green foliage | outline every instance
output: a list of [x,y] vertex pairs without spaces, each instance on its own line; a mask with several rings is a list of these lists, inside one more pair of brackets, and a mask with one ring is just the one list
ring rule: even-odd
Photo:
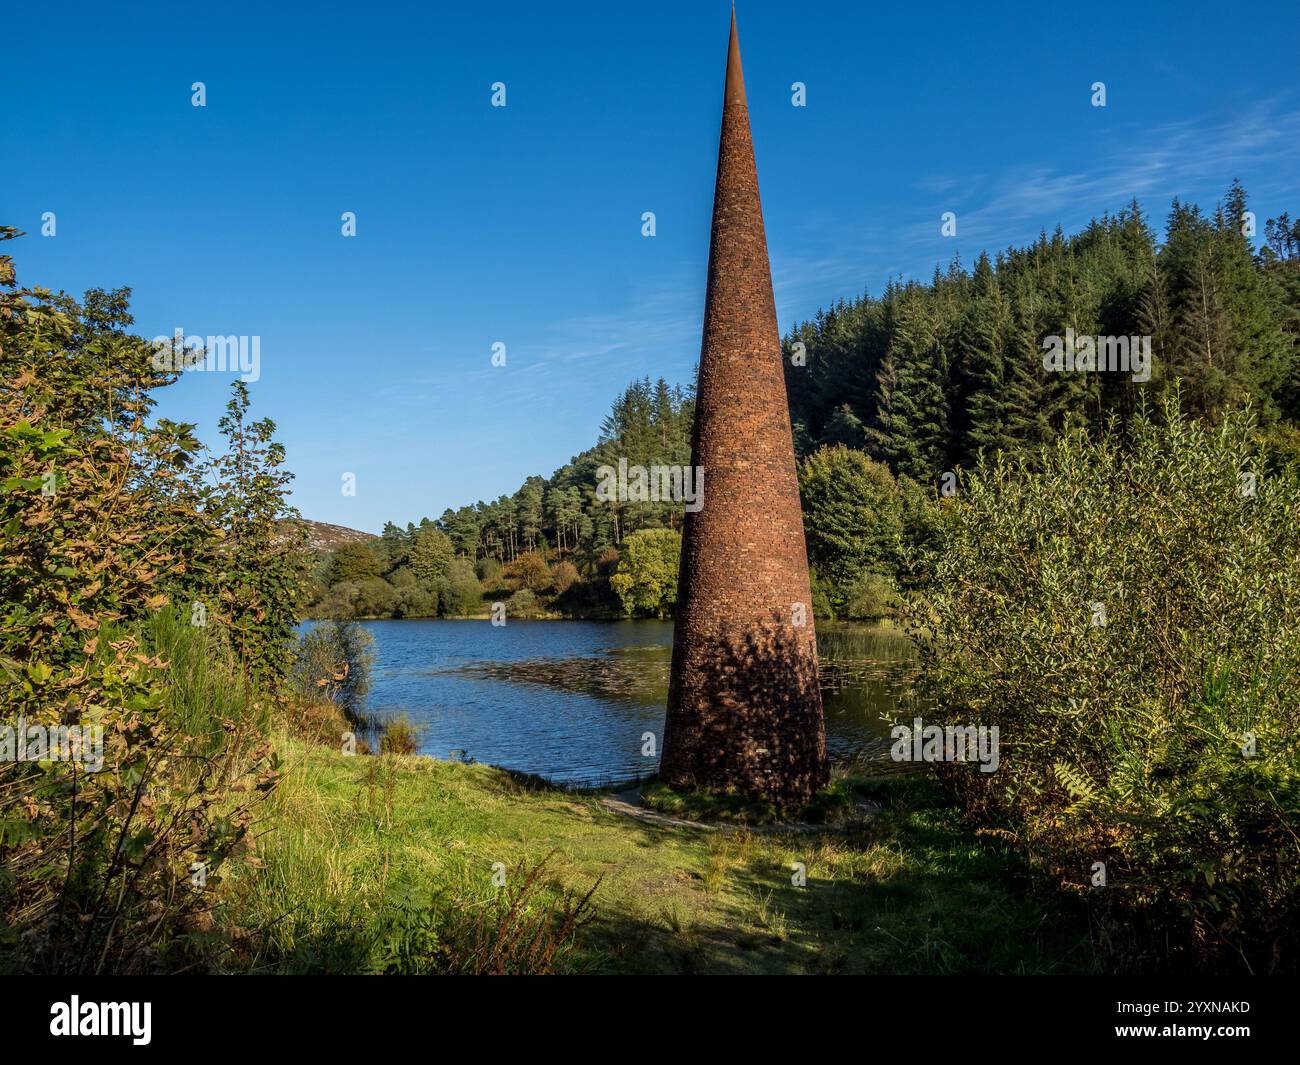
[[[1262,423],[1300,417],[1300,367],[1295,340],[1300,331],[1300,255],[1289,216],[1268,220],[1268,244],[1256,255],[1240,226],[1248,205],[1244,190],[1235,182],[1212,217],[1175,200],[1160,245],[1136,202],[1069,237],[1059,230],[1029,245],[979,259],[971,272],[955,260],[926,283],[891,283],[880,297],[840,303],[795,328],[787,342],[806,346],[806,367],[786,365],[786,382],[801,456],[821,445],[865,446],[874,457],[932,489],[944,471],[970,467],[981,453],[1034,453],[1081,421],[1100,431],[1111,413],[1128,420],[1142,395],[1157,409],[1176,389],[1185,412],[1215,420],[1249,396]],[[1146,384],[1113,372],[1044,373],[1042,341],[1049,335],[1063,336],[1069,327],[1081,336],[1151,336],[1154,374]]]
[[[427,519],[403,529],[389,522],[380,539],[380,575],[397,589],[403,586],[399,574],[409,566],[424,587],[439,592],[447,613],[445,581],[454,556],[474,564],[483,591],[493,595],[526,588],[544,606],[584,616],[614,616],[620,611],[599,560],[631,533],[642,529],[681,528],[684,502],[599,501],[594,493],[601,465],[689,465],[694,403],[691,391],[646,379],[632,383],[614,402],[596,444],[547,477],[532,476],[513,494],[444,512],[436,522]],[[348,566],[328,589],[318,588],[309,613],[316,617],[357,617],[355,582],[369,577]],[[433,616],[425,598],[404,589],[394,595],[390,611],[394,617]],[[449,613],[475,612],[462,606]]]
[[348,582],[360,581],[380,576],[381,568],[380,559],[371,545],[364,543],[349,543],[341,546],[333,553],[329,568],[329,581],[331,585]]
[[391,616],[397,608],[398,596],[392,585],[379,577],[372,577],[364,580],[357,581],[341,587],[348,589],[351,600],[353,616],[364,618],[378,618]]
[[[396,588],[395,597],[394,616],[404,618],[426,618],[438,616],[440,607],[440,597],[438,593],[427,590],[419,584],[413,583]],[[352,616],[352,607],[344,607],[336,612],[330,612],[328,599],[318,612],[325,616],[338,617]]]
[[[0,696],[5,726],[102,728],[103,768],[74,760],[0,761],[0,966],[34,972],[141,972],[184,963],[211,930],[210,901],[229,861],[242,853],[259,798],[276,782],[276,762],[264,740],[268,701],[283,676],[299,563],[291,532],[280,529],[286,479],[270,422],[246,423],[247,394],[239,387],[223,425],[230,443],[204,462],[191,426],[150,418],[156,390],[175,378],[154,368],[151,345],[129,333],[128,290],[88,292],[82,303],[41,289],[17,290],[9,257],[0,257],[0,586]],[[208,889],[194,883],[200,868]]]
[[836,616],[832,597],[833,589],[829,583],[823,579],[814,567],[810,567],[810,584],[813,612],[815,617],[822,618],[832,618]]
[[918,287],[909,286],[898,299],[889,346],[885,351],[876,403],[880,422],[869,431],[877,453],[899,472],[923,480],[932,480],[936,471],[946,467],[951,420],[947,396],[951,388],[950,341],[942,328],[942,319],[926,304]]
[[385,754],[413,755],[419,752],[419,731],[407,714],[403,713],[386,720],[382,723],[382,733],[380,743],[380,751]]
[[536,606],[536,597],[532,591],[525,588],[513,593],[506,602],[506,606],[508,615],[518,617],[526,617],[534,613]]
[[896,587],[888,576],[870,571],[863,571],[845,589],[843,602],[838,616],[849,619],[866,620],[877,620],[895,615],[900,603]]
[[505,587],[502,575],[503,568],[499,560],[489,557],[484,557],[475,564],[475,571],[482,585],[485,592],[497,592]]
[[445,576],[454,556],[454,549],[450,538],[439,529],[431,526],[421,530],[416,536],[410,554],[409,565],[418,580],[427,588],[434,588]]
[[897,565],[904,532],[904,498],[898,482],[884,464],[871,460],[864,452],[838,445],[819,449],[800,463],[799,478],[809,559],[820,577],[828,583],[831,601],[836,609],[844,607],[849,589],[866,571],[893,571]]
[[475,574],[473,565],[466,559],[456,559],[449,566],[441,591],[441,609],[444,616],[461,617],[477,613],[483,609],[483,590]]
[[[557,852],[519,909],[534,919],[569,895],[581,898],[601,874],[597,919],[578,934],[555,970],[608,973],[1042,973],[1094,970],[1082,905],[1056,891],[1036,889],[1032,869],[999,839],[975,835],[930,776],[897,773],[853,782],[853,802],[868,801],[877,813],[844,829],[795,835],[776,831],[705,831],[592,812],[596,797],[540,786],[489,766],[406,758],[340,758],[335,750],[292,743],[277,799],[279,815],[258,843],[264,866],[236,884],[235,901],[224,919],[254,931],[247,952],[230,965],[279,972],[461,972],[467,952],[448,948],[475,942],[474,924],[493,929],[508,895],[551,850]],[[825,793],[825,814],[834,820],[843,807],[843,780]],[[788,886],[792,860],[807,863],[808,889]],[[507,889],[493,887],[486,862],[506,864]]]
[[265,735],[273,719],[273,705],[240,672],[227,630],[219,624],[196,626],[191,612],[169,604],[132,626],[139,639],[140,651],[165,663],[168,696],[163,708],[168,726],[178,728],[188,736],[201,739],[210,753],[219,754],[227,744],[226,723],[237,722],[250,736]]
[[[1091,893],[1107,943],[1131,965],[1155,955],[1158,964],[1246,964],[1256,971],[1295,968],[1300,890],[1300,694],[1293,681],[1300,672],[1300,484],[1293,470],[1269,473],[1246,415],[1228,412],[1216,427],[1185,420],[1173,397],[1158,420],[1139,408],[1128,428],[1093,438],[1079,428],[1032,459],[977,467],[946,506],[927,595],[910,616],[925,656],[928,693],[945,723],[998,726],[1002,744],[1001,768],[988,775],[956,767],[952,779],[974,819],[1009,836],[1066,884]],[[1090,888],[1094,862],[1107,866],[1105,889]]]
[[600,883],[599,877],[585,895],[567,891],[548,903],[541,899],[549,855],[530,866],[511,871],[505,892],[473,908],[448,902],[445,897],[418,892],[405,883],[394,890],[387,906],[376,951],[379,972],[401,975],[551,975],[567,971],[579,934],[596,916],[590,902]]
[[[880,297],[841,302],[794,329],[784,345],[804,344],[807,359],[783,361],[797,456],[806,461],[821,448],[863,452],[898,475],[897,492],[866,484],[861,501],[818,474],[812,479],[821,496],[811,503],[804,487],[810,558],[830,602],[814,609],[840,612],[864,569],[889,578],[906,593],[917,578],[893,544],[917,546],[935,535],[933,499],[942,476],[999,453],[1032,457],[1077,424],[1101,431],[1110,415],[1129,420],[1141,397],[1157,408],[1177,388],[1184,411],[1214,420],[1247,395],[1268,432],[1276,419],[1300,420],[1300,247],[1289,214],[1267,221],[1265,246],[1256,255],[1238,223],[1246,208],[1245,192],[1235,182],[1213,217],[1175,201],[1160,244],[1137,202],[1068,236],[1058,229],[1027,246],[980,257],[970,271],[955,259],[926,283],[890,283]],[[525,583],[552,610],[593,617],[619,609],[599,567],[602,555],[642,529],[681,529],[682,502],[599,501],[594,493],[602,465],[690,465],[694,398],[690,391],[646,379],[632,383],[615,401],[596,444],[544,479],[530,476],[515,494],[445,512],[438,521],[384,529],[385,577],[392,583],[424,529],[445,532],[455,555],[474,562],[487,592],[500,593],[496,568],[535,553],[549,564],[568,560],[579,575],[567,588],[542,582],[539,566]],[[1043,340],[1071,328],[1080,335],[1151,337],[1153,376],[1144,384],[1118,373],[1049,373],[1043,370]],[[406,593],[394,598],[395,616],[429,616],[427,604]],[[346,597],[319,590],[316,616],[350,610]],[[449,556],[443,544],[422,579],[429,585],[445,572]],[[862,466],[841,457],[829,472],[862,479]]]
[[646,614],[663,617],[676,601],[677,585],[681,546],[681,535],[670,528],[637,531],[624,540],[617,568],[609,583],[622,602],[625,614]]
[[215,484],[204,495],[206,510],[225,537],[220,551],[214,552],[212,584],[222,620],[227,624],[241,666],[258,682],[274,686],[284,682],[292,665],[296,626],[305,591],[307,564],[304,528],[294,520],[299,514],[286,502],[292,475],[284,467],[284,447],[274,440],[275,423],[268,419],[249,422],[250,399],[246,384],[237,380],[219,428],[228,441],[208,463]]
[[300,637],[293,672],[294,685],[303,698],[311,700],[324,698],[338,705],[352,722],[360,719],[364,697],[369,689],[374,656],[372,635],[364,627],[351,622],[326,621],[316,623]]

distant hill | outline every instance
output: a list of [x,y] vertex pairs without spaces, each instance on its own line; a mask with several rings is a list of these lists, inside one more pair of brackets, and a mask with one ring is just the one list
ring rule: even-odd
[[316,552],[330,552],[347,543],[364,543],[378,540],[377,535],[341,526],[301,518],[299,523],[307,529],[309,549]]

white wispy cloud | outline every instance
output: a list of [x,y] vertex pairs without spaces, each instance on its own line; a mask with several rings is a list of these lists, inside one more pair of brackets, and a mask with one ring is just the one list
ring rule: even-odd
[[[1117,128],[1087,155],[1087,164],[1069,171],[1039,163],[1021,164],[981,189],[983,204],[961,212],[959,234],[976,242],[1016,242],[1025,239],[1026,226],[1051,230],[1058,224],[1077,224],[1104,211],[1115,211],[1133,199],[1154,200],[1149,209],[1160,210],[1175,194],[1211,205],[1225,190],[1229,181],[1247,167],[1254,173],[1265,167],[1280,175],[1295,172],[1288,164],[1300,157],[1300,111],[1284,111],[1276,100],[1259,102],[1228,115],[1170,123],[1147,130],[1131,126]],[[1291,177],[1251,182],[1254,194],[1271,193]]]
[[1234,177],[1243,177],[1253,201],[1291,197],[1300,189],[1300,112],[1290,100],[1273,98],[1208,116],[1144,127],[1134,123],[1118,124],[1078,147],[1077,164],[1067,167],[1040,159],[1013,161],[998,172],[911,174],[898,167],[899,186],[920,189],[958,214],[957,239],[940,241],[938,211],[910,218],[882,204],[864,205],[855,218],[810,220],[794,239],[772,253],[781,323],[807,317],[839,296],[855,296],[867,287],[877,293],[889,277],[928,279],[936,263],[946,262],[958,249],[967,264],[982,250],[1030,243],[1042,229],[1051,232],[1058,224],[1071,233],[1099,214],[1118,211],[1137,198],[1148,213],[1159,219],[1175,195],[1211,210]]

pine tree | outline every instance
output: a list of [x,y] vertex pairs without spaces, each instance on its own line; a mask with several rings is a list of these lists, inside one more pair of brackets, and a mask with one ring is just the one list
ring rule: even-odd
[[1300,420],[1300,219],[1292,223],[1288,213],[1284,212],[1277,218],[1268,220],[1266,226],[1266,243],[1260,258],[1261,265],[1276,294],[1275,300],[1287,346],[1290,369],[1280,389],[1279,406],[1283,416],[1293,421]]
[[1042,342],[1044,337],[1040,297],[1022,278],[1013,297],[1014,320],[1007,349],[1007,397],[1005,415],[1007,432],[1021,450],[1034,449],[1049,442],[1053,435],[1044,402],[1046,386],[1042,360]]
[[959,328],[957,352],[963,413],[960,423],[959,458],[971,462],[981,453],[1012,452],[1016,443],[1009,424],[1012,401],[1007,363],[1007,349],[1013,325],[1009,305],[1001,291],[995,271],[987,255],[983,253],[977,262],[972,281],[972,298]]
[[1137,306],[1135,318],[1139,336],[1151,336],[1153,380],[1163,379],[1164,374],[1163,368],[1172,352],[1173,336],[1173,322],[1164,270],[1157,257],[1152,257],[1148,266],[1148,272]]
[[890,352],[897,376],[892,396],[891,421],[887,458],[894,469],[924,483],[933,483],[946,467],[949,441],[949,414],[947,394],[949,383],[947,353],[935,327],[934,317],[926,306],[919,286],[909,286],[900,301],[896,326]]
[[543,528],[543,495],[545,483],[543,478],[535,475],[527,479],[514,498],[518,522],[525,550],[530,551],[535,549]]
[[828,421],[820,442],[824,445],[833,445],[840,444],[859,449],[864,442],[864,433],[862,421],[854,414],[850,405],[846,403],[837,408]]
[[1215,262],[1220,292],[1228,322],[1229,343],[1237,356],[1236,374],[1243,389],[1254,397],[1257,417],[1266,422],[1274,420],[1278,415],[1292,359],[1291,345],[1285,332],[1284,319],[1278,292],[1267,273],[1259,269],[1248,237],[1245,232],[1248,216],[1246,193],[1240,183],[1233,181],[1217,224]]
[[1183,395],[1195,413],[1212,418],[1220,416],[1226,405],[1239,397],[1234,375],[1237,351],[1231,346],[1229,327],[1212,261],[1212,250],[1208,240],[1199,247],[1187,276],[1175,328],[1177,355],[1175,366],[1184,381]]

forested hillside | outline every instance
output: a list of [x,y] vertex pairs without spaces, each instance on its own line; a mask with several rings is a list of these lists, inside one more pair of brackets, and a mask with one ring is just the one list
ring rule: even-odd
[[[1212,213],[1175,200],[1160,239],[1137,203],[1092,222],[1077,235],[1044,234],[1030,246],[980,256],[969,270],[956,257],[927,283],[891,281],[882,294],[841,302],[792,330],[784,342],[786,375],[801,480],[818,612],[879,617],[902,575],[898,544],[927,535],[923,497],[936,498],[944,472],[972,468],[981,455],[1033,456],[1077,423],[1098,431],[1113,416],[1125,425],[1141,402],[1157,412],[1175,387],[1186,414],[1212,420],[1249,401],[1261,433],[1275,452],[1300,455],[1300,359],[1300,223],[1283,214],[1260,225],[1258,247],[1244,189],[1236,182]],[[378,545],[350,545],[342,562],[326,559],[318,572],[316,613],[334,616],[421,616],[485,611],[484,599],[521,593],[514,610],[588,614],[669,611],[675,591],[661,574],[672,538],[641,538],[637,573],[621,555],[629,537],[648,530],[681,528],[682,503],[599,500],[596,491],[601,465],[689,465],[692,390],[646,379],[633,383],[615,403],[596,444],[550,475],[530,477],[513,495],[461,507],[404,527],[389,523]],[[1135,349],[1149,337],[1150,372],[1060,372],[1044,369],[1045,340],[1066,335],[1131,338]],[[621,564],[626,596],[608,583]]]
[[[1234,182],[1223,204],[1209,216],[1194,205],[1173,202],[1161,242],[1136,202],[1113,216],[1104,216],[1075,236],[1042,234],[1034,244],[979,258],[969,271],[956,258],[927,284],[892,282],[881,296],[841,302],[793,331],[786,343],[788,356],[802,342],[807,366],[785,363],[797,447],[804,454],[821,444],[846,443],[929,485],[954,467],[970,467],[981,452],[1032,450],[1057,438],[1071,420],[1099,428],[1111,413],[1127,419],[1141,398],[1156,408],[1177,380],[1187,412],[1216,419],[1229,407],[1249,398],[1262,425],[1300,418],[1300,378],[1294,349],[1300,326],[1300,226],[1284,214],[1260,227],[1265,241],[1256,254],[1240,220],[1249,218],[1245,191]],[[1131,373],[1052,373],[1043,369],[1044,339],[1071,330],[1080,335],[1151,337],[1151,380],[1135,382]]]
[[377,543],[351,545],[323,559],[316,575],[316,616],[465,616],[487,610],[484,595],[509,602],[512,614],[527,614],[542,604],[559,612],[595,615],[620,613],[620,602],[607,583],[625,539],[641,530],[681,529],[681,503],[599,501],[595,493],[600,466],[617,466],[621,459],[641,465],[689,465],[694,405],[690,390],[644,379],[627,387],[603,422],[599,442],[547,477],[530,476],[515,494],[446,511],[439,519],[399,525],[388,523]]

